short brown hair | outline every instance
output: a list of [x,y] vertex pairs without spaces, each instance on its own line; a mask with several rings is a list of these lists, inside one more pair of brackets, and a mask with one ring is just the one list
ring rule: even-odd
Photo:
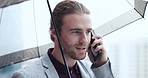
[[[82,4],[76,1],[65,0],[67,1],[63,1],[57,4],[53,11],[53,14],[54,20],[56,24],[57,28],[59,32],[59,36],[61,31],[61,27],[63,24],[63,20],[64,16],[68,15],[69,14],[90,14],[90,11]],[[49,28],[53,28],[53,24],[51,20],[51,27]],[[54,41],[54,39],[51,34],[51,40]]]

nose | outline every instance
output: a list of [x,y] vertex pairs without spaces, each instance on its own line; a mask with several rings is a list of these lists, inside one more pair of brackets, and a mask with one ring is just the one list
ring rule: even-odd
[[80,36],[80,43],[84,43],[83,44],[88,42],[89,38],[89,35],[87,33],[83,32]]

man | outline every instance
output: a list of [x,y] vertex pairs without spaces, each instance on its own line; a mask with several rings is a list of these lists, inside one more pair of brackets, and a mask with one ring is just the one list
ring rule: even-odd
[[[92,37],[91,36],[92,27],[91,26],[91,21],[89,15],[90,15],[90,11],[84,6],[82,4],[75,1],[62,1],[54,8],[53,15],[55,19],[56,20],[54,20],[56,24],[58,29],[61,42],[65,58],[67,63],[71,78],[113,78],[113,75],[111,70],[110,63],[106,55],[105,49],[104,49],[102,41],[102,37],[100,35],[96,35]],[[69,78],[66,72],[64,61],[60,52],[59,44],[58,41],[56,33],[54,29],[52,21],[51,20],[51,25],[50,29],[51,33],[51,39],[54,43],[54,48],[50,48],[47,53],[47,54],[44,55],[31,65],[29,65],[15,72],[12,76],[12,78]],[[96,57],[99,52],[99,56],[95,61],[93,55]],[[94,41],[90,45],[91,37]],[[88,48],[92,47],[91,48],[91,49]]]

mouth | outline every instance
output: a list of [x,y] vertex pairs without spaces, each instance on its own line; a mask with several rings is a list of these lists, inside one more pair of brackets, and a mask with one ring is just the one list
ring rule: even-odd
[[79,51],[86,51],[88,49],[85,47],[77,47],[75,48]]

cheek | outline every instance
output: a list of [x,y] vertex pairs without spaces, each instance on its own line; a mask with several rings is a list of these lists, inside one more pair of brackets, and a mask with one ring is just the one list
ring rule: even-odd
[[64,42],[65,41],[68,45],[74,45],[76,43],[76,39],[74,38],[65,38]]
[[[72,34],[69,34],[67,31],[66,33],[64,32],[61,34],[61,39],[63,41],[63,44],[69,45],[70,46],[70,45],[75,45],[76,43],[78,43],[79,40],[79,38],[75,36],[73,36]],[[65,33],[65,34],[64,34]]]
[[63,34],[63,38],[62,36],[63,40],[65,40],[67,42],[72,43],[77,41],[77,37],[73,36],[70,34],[65,34],[64,36]]
[[67,38],[62,38],[62,44],[64,48],[69,48],[69,49],[76,45],[77,43],[76,38],[75,38],[65,37]]

